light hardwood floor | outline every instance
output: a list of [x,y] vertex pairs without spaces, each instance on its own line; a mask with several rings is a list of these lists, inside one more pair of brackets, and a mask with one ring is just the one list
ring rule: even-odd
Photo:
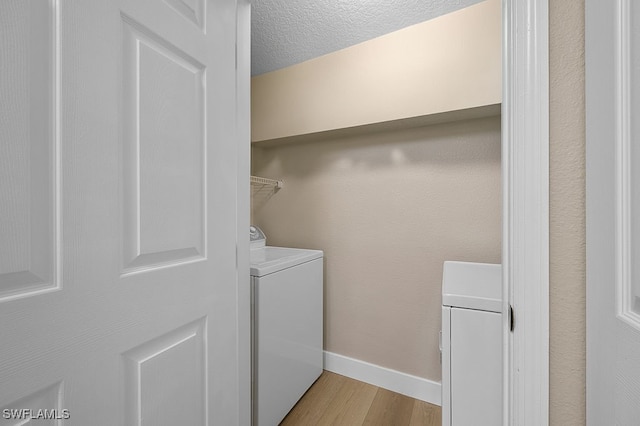
[[341,425],[350,426],[368,425],[411,426],[441,426],[441,411],[440,407],[339,375],[325,371],[303,397],[282,421],[281,426]]

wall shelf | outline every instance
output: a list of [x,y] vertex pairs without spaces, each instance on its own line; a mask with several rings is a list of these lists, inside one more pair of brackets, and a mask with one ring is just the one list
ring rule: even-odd
[[265,148],[292,143],[314,142],[324,140],[367,135],[408,129],[452,122],[459,121],[471,120],[501,115],[501,103],[480,106],[428,115],[383,122],[313,133],[303,134],[258,141],[252,141],[253,146]]

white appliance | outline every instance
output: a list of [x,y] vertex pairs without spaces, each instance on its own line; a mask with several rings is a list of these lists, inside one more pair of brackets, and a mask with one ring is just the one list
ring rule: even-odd
[[502,424],[502,290],[501,265],[477,263],[444,261],[442,288],[443,292],[441,349],[442,353],[442,426],[493,426]]
[[252,372],[253,424],[257,426],[275,426],[281,421],[322,372],[323,368],[323,251],[266,246],[266,238],[259,228],[252,226],[250,230],[251,240],[251,252],[250,256],[252,300]]

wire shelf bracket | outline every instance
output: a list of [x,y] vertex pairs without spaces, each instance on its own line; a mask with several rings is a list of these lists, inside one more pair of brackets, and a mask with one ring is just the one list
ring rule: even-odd
[[283,181],[279,180],[270,179],[256,176],[250,176],[250,181],[251,185],[257,186],[268,187],[276,191],[282,188],[284,184]]

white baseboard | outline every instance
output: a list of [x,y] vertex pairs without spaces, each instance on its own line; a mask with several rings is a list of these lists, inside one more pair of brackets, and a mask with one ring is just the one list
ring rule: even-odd
[[331,372],[345,376],[386,389],[417,399],[436,405],[441,405],[441,384],[436,382],[352,358],[326,351],[324,351],[324,369]]

